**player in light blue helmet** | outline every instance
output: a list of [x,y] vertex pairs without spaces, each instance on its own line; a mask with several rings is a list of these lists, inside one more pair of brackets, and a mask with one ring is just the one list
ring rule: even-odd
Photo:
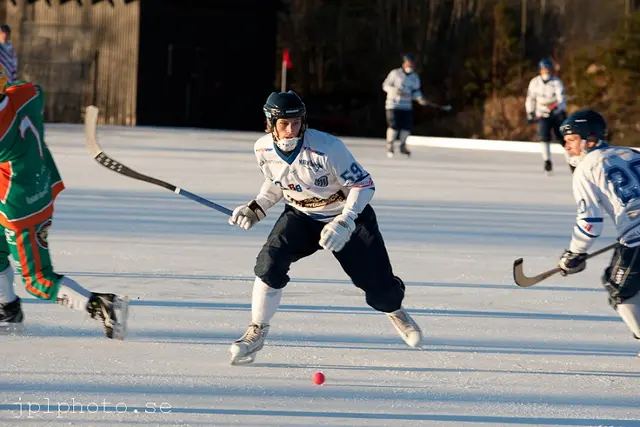
[[550,146],[553,133],[556,140],[562,144],[562,138],[560,134],[559,127],[566,117],[566,99],[564,86],[560,78],[554,75],[554,67],[552,61],[548,59],[544,59],[539,62],[539,75],[533,78],[529,83],[525,105],[528,124],[537,123],[544,164],[544,170],[550,173],[553,169]]

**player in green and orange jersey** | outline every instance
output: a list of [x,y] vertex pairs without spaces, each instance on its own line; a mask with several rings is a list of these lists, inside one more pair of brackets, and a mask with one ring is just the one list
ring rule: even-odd
[[[39,85],[23,82],[8,84],[6,70],[0,64],[0,228],[4,231],[5,239],[0,239],[0,330],[14,330],[21,326],[24,318],[20,298],[15,295],[13,288],[14,273],[9,261],[10,254],[15,262],[16,270],[21,276],[27,291],[39,299],[48,300],[73,309],[86,311],[93,317],[102,321],[106,335],[110,338],[123,338],[128,300],[122,299],[113,294],[92,293],[73,280],[54,271],[49,253],[48,240],[48,231],[51,226],[55,197],[65,188],[51,153],[44,141],[44,95]],[[116,317],[116,311],[121,309],[121,313]]]

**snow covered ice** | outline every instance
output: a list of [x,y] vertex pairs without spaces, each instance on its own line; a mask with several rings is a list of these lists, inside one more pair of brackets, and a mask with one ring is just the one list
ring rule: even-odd
[[[568,278],[556,276],[526,290],[516,287],[512,278],[512,260],[523,256],[525,273],[532,274],[552,268],[568,243],[575,212],[568,169],[561,155],[554,157],[554,177],[544,175],[539,154],[530,154],[412,147],[412,159],[386,159],[383,139],[344,139],[375,180],[376,194],[373,201],[396,273],[407,283],[405,306],[424,330],[423,350],[406,347],[385,316],[369,308],[330,254],[321,252],[294,265],[266,344],[252,366],[229,366],[229,344],[243,334],[249,322],[254,259],[283,205],[274,206],[265,220],[249,231],[229,226],[224,215],[150,184],[126,178],[99,165],[88,156],[81,126],[49,125],[48,140],[67,187],[58,199],[50,241],[55,267],[94,291],[128,294],[132,299],[127,342],[105,340],[99,323],[82,314],[34,299],[18,286],[27,322],[24,336],[0,336],[0,426],[303,426],[320,425],[343,426],[514,426],[640,426],[640,347],[611,307],[598,280],[610,254],[591,259],[585,272]],[[170,129],[99,127],[99,139],[106,153],[137,171],[163,179],[231,208],[253,199],[262,181],[251,147],[259,134]],[[594,250],[613,242],[613,226],[608,222]],[[312,375],[321,370],[327,377],[323,386],[313,385]]]

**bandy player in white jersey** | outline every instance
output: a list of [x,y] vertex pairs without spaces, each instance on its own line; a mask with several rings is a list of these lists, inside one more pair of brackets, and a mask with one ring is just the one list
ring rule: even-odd
[[611,217],[617,229],[618,241],[613,257],[602,278],[603,284],[609,294],[609,301],[631,331],[636,339],[640,339],[640,151],[630,148],[609,146],[606,142],[606,122],[600,114],[590,109],[575,113],[563,122],[560,128],[570,160],[570,164],[576,167],[573,177],[573,191],[578,207],[577,219],[569,249],[564,252],[558,264],[565,275],[577,273],[585,269],[587,252],[594,241],[601,233],[603,226],[603,211]]
[[263,345],[268,332],[271,319],[279,307],[283,289],[289,281],[288,272],[291,264],[322,249],[331,251],[356,286],[364,291],[367,303],[376,310],[386,313],[400,335],[409,346],[418,347],[421,339],[421,330],[402,306],[405,288],[401,279],[393,274],[391,263],[370,202],[375,190],[372,177],[356,160],[341,140],[324,132],[307,128],[306,107],[297,94],[291,91],[271,94],[263,108],[266,117],[267,133],[255,143],[255,155],[265,180],[256,198],[247,204],[235,208],[229,222],[247,230],[264,218],[268,210],[284,198],[285,206],[258,256],[254,271],[256,276],[252,296],[252,315],[251,324],[243,336],[232,344],[230,350],[232,364],[251,363]]

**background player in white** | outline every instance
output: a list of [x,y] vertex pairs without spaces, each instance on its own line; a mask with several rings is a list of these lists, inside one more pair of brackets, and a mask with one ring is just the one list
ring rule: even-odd
[[[539,75],[533,78],[529,84],[525,104],[525,108],[527,115],[527,120],[529,124],[537,123],[544,164],[544,170],[548,172],[552,171],[550,144],[552,140],[551,132],[558,141],[563,144],[559,129],[560,124],[566,119],[566,105],[565,88],[560,78],[554,75],[553,64],[550,59],[544,59],[539,62]],[[569,166],[573,172],[573,166]]]
[[400,153],[410,156],[410,152],[406,147],[406,141],[413,127],[413,100],[415,100],[423,106],[429,103],[420,90],[421,84],[419,76],[414,71],[414,56],[410,54],[402,55],[402,64],[401,68],[397,68],[390,71],[383,83],[382,88],[387,94],[385,104],[387,127],[386,137],[388,157],[393,157],[394,151],[394,142],[399,139],[400,143]]
[[402,306],[405,288],[401,279],[393,274],[392,268],[374,211],[369,204],[375,189],[371,176],[356,160],[341,140],[326,133],[307,128],[306,107],[296,93],[290,91],[270,94],[263,108],[266,118],[267,134],[255,142],[255,155],[265,180],[257,197],[246,205],[238,206],[228,221],[247,230],[265,217],[268,210],[284,197],[285,207],[258,256],[254,271],[256,276],[252,296],[252,321],[245,334],[231,345],[231,363],[251,363],[262,346],[269,330],[270,320],[279,307],[282,291],[289,281],[288,272],[291,264],[322,249],[331,251],[356,286],[364,291],[367,303],[373,308],[386,314],[407,344],[413,347],[420,346],[421,330]]
[[558,264],[565,275],[581,272],[586,266],[586,252],[603,229],[603,212],[607,212],[615,224],[618,234],[618,243],[610,264],[605,270],[602,281],[609,294],[609,302],[618,313],[637,339],[640,339],[640,151],[630,148],[609,146],[606,142],[606,122],[600,114],[590,109],[575,113],[563,122],[560,128],[571,164],[576,167],[573,178],[573,192],[578,205],[577,222],[574,229],[569,249],[564,252]]

